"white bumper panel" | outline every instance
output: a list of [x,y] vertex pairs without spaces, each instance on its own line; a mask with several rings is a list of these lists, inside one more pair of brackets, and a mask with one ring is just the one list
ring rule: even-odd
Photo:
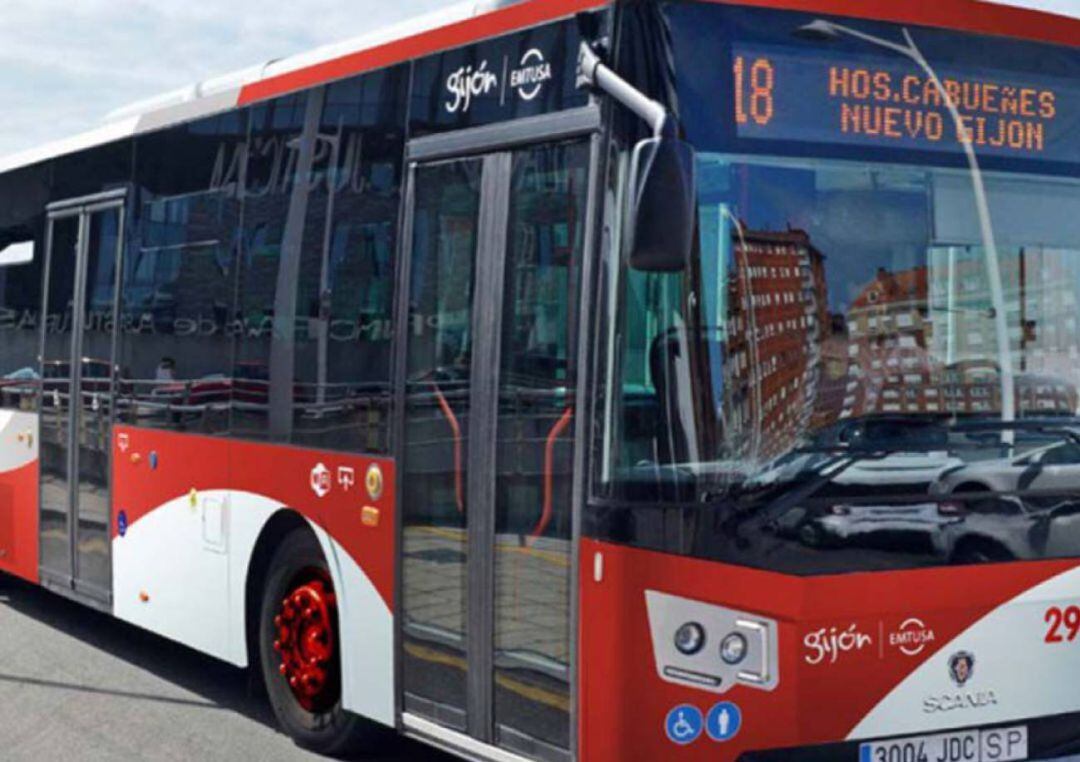
[[[992,611],[926,661],[871,710],[849,735],[850,739],[900,735],[1003,722],[1080,710],[1080,693],[1074,676],[1080,675],[1080,642],[1045,643],[1049,627],[1045,618],[1049,607],[1074,605],[1080,598],[1080,569],[1072,569],[1037,586]],[[960,686],[952,675],[950,660],[963,651],[973,659],[972,675]]]

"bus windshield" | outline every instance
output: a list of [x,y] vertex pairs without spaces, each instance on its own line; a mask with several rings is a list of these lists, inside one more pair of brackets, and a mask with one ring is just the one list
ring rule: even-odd
[[[699,232],[695,257],[684,273],[622,271],[612,308],[602,464],[598,480],[604,495],[623,501],[718,506],[761,516],[771,527],[788,520],[815,542],[826,529],[807,523],[808,512],[839,514],[863,503],[883,511],[882,495],[935,517],[980,506],[990,512],[987,495],[1045,495],[1022,502],[1021,509],[1056,507],[1080,485],[1080,180],[1077,172],[1080,89],[1050,72],[1080,74],[1076,52],[1042,48],[1042,72],[1034,76],[1037,45],[975,39],[947,32],[847,21],[854,27],[795,14],[673,3],[661,10],[676,65],[670,85],[686,137],[698,150]],[[999,71],[1004,60],[1018,62],[1016,71]]]

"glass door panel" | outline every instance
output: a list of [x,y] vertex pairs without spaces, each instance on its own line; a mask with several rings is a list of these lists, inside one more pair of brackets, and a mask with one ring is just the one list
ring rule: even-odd
[[410,275],[403,481],[403,669],[406,710],[463,731],[467,726],[467,573],[470,550],[468,546],[468,458],[473,340],[473,307],[483,160],[465,160],[418,167],[415,171]]
[[88,218],[80,327],[78,397],[79,404],[73,411],[78,447],[77,451],[76,540],[76,576],[79,584],[96,597],[106,597],[111,589],[109,485],[112,416],[113,354],[113,331],[122,210],[115,207],[90,214]]
[[560,762],[569,758],[571,689],[572,472],[578,273],[584,243],[590,148],[585,140],[413,167],[402,483],[403,543],[403,678],[405,711],[532,758]]
[[570,744],[570,643],[572,536],[572,472],[576,336],[576,283],[584,239],[588,177],[589,146],[582,142],[521,150],[513,154],[501,335],[498,402],[494,558],[494,719],[498,744],[537,759],[565,760]]
[[76,268],[80,244],[81,216],[76,213],[51,219],[49,225],[50,249],[48,259],[49,272],[46,291],[44,339],[42,355],[42,390],[39,402],[40,422],[40,500],[41,566],[61,582],[69,583],[73,575],[73,562],[71,554],[72,526],[70,511],[72,486],[69,476],[71,463],[71,406],[73,382],[72,355],[76,286]]

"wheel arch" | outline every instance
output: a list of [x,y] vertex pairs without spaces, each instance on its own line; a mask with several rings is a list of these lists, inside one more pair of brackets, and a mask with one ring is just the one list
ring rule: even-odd
[[244,578],[243,634],[247,666],[258,665],[258,630],[262,589],[275,551],[285,536],[298,529],[309,530],[317,540],[327,564],[338,602],[340,636],[346,645],[341,654],[343,704],[346,709],[388,726],[395,725],[394,634],[392,613],[380,599],[374,587],[358,565],[319,524],[290,507],[282,506],[271,514],[261,527],[246,563]]
[[[283,539],[293,531],[306,529],[311,531],[311,525],[296,511],[283,507],[271,516],[262,527],[247,564],[244,592],[244,627],[245,643],[248,665],[253,666],[258,664],[258,628],[261,596],[273,556]],[[252,672],[256,677],[259,671],[253,668]]]

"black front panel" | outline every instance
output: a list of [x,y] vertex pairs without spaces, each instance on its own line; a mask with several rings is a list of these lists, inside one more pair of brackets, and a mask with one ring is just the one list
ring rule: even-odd
[[535,116],[587,105],[589,101],[588,91],[576,87],[577,58],[581,39],[578,20],[565,21],[460,48],[423,59],[415,64],[410,130],[413,137]]

